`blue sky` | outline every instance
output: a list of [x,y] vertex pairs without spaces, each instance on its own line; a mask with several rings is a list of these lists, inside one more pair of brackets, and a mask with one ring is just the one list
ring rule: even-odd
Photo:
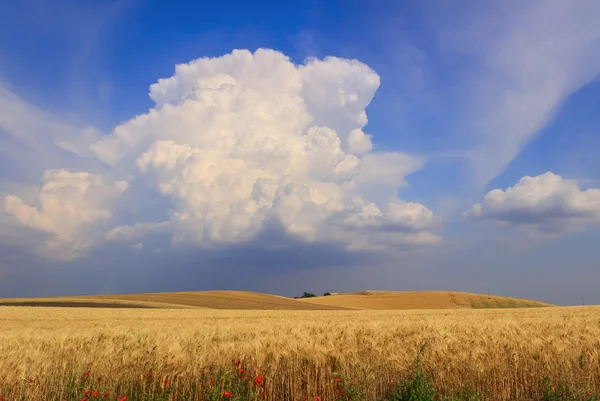
[[350,291],[363,287],[394,290],[447,289],[526,297],[559,304],[600,303],[594,284],[600,282],[597,243],[600,238],[600,114],[600,51],[599,4],[593,0],[516,2],[342,1],[205,3],[201,2],[28,0],[0,4],[0,296],[21,296],[232,288],[291,295],[306,291]]

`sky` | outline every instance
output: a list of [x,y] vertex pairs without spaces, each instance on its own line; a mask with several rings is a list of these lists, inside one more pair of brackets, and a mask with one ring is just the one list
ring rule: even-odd
[[248,290],[290,296],[307,292],[343,292],[364,289],[465,291],[528,298],[561,305],[600,304],[600,161],[600,24],[600,3],[595,0],[469,1],[343,1],[171,2],[155,0],[25,0],[0,3],[0,297],[18,297],[224,289]]

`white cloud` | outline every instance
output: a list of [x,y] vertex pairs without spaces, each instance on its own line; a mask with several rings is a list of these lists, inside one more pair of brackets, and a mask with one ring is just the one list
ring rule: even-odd
[[405,202],[397,199],[390,202],[385,213],[380,211],[378,207],[372,203],[363,206],[362,210],[358,213],[349,216],[345,219],[345,223],[349,226],[354,227],[369,227],[392,231],[420,232],[430,229],[436,225],[442,222],[434,216],[433,212],[421,204],[410,202]]
[[[343,219],[360,212],[363,203],[370,198],[394,199],[406,176],[424,166],[421,158],[401,153],[373,153],[369,135],[361,131],[367,122],[365,110],[379,85],[379,77],[363,63],[341,59],[309,60],[306,65],[296,66],[280,53],[260,49],[255,54],[240,50],[219,58],[196,60],[188,64],[177,66],[175,75],[151,86],[150,95],[157,105],[150,112],[116,128],[113,135],[90,146],[101,158],[110,164],[131,163],[126,158],[136,154],[135,163],[141,173],[153,175],[162,194],[172,199],[174,206],[171,223],[175,242],[194,242],[204,245],[233,243],[249,240],[270,221],[277,221],[287,233],[307,241],[332,240],[348,244],[357,233],[344,233]],[[118,231],[139,233],[148,231],[148,226],[121,227],[107,235],[113,239]]]
[[366,134],[360,129],[355,129],[350,132],[347,139],[348,143],[348,152],[359,155],[363,154],[372,150],[372,144],[370,135]]
[[467,106],[472,117],[471,129],[476,135],[473,156],[473,166],[477,182],[483,185],[501,173],[529,142],[533,140],[553,117],[567,97],[596,78],[600,72],[600,2],[595,0],[566,1],[562,0],[532,0],[474,4],[461,9],[466,11],[466,15],[457,14],[452,20],[452,26],[441,30],[441,41],[460,54],[469,56],[470,65],[464,68],[468,75],[466,84],[461,86],[471,100]]
[[423,168],[425,164],[425,159],[419,156],[400,152],[371,152],[364,155],[361,168],[354,180],[350,183],[357,193],[366,198],[377,203],[380,207],[384,207],[388,203],[389,199],[395,197],[399,188],[408,185],[404,177]]
[[522,226],[531,228],[535,231],[551,234],[558,234],[570,230],[578,230],[590,225],[600,224],[600,189],[592,189],[582,190],[574,180],[565,179],[550,172],[534,177],[524,176],[516,185],[505,190],[495,189],[486,194],[483,202],[473,206],[463,215],[472,220],[489,220],[503,225]]
[[82,255],[93,245],[95,237],[99,234],[98,228],[112,217],[112,205],[115,200],[128,187],[125,181],[107,182],[102,176],[83,172],[74,173],[64,170],[52,170],[45,173],[42,179],[42,185],[37,195],[37,206],[31,206],[23,202],[21,198],[11,195],[4,197],[4,211],[10,214],[24,226],[45,232],[50,234],[38,251],[44,254],[59,259],[74,259]]
[[[430,244],[440,239],[429,231],[439,225],[436,217],[423,205],[402,201],[397,198],[398,189],[406,184],[405,176],[423,167],[425,161],[420,157],[398,152],[373,153],[369,134],[362,132],[367,120],[365,109],[379,86],[379,76],[367,66],[357,61],[334,58],[311,59],[304,65],[295,65],[281,53],[262,49],[253,53],[241,49],[219,58],[203,58],[176,67],[175,75],[150,86],[150,96],[155,102],[154,108],[114,128],[113,132],[84,146],[61,141],[61,146],[85,154],[86,148],[107,165],[112,175],[127,177],[127,181],[153,185],[172,205],[168,220],[114,226],[103,235],[103,240],[139,243],[143,237],[153,233],[170,233],[173,243],[192,243],[203,247],[222,246],[248,241],[275,223],[290,236],[307,242],[322,241],[339,243],[351,249],[384,248]],[[61,241],[76,249],[89,247],[92,236],[76,235],[84,216],[78,212],[68,216],[70,229],[63,233],[54,212],[34,209],[9,197],[8,205],[23,224],[57,234]],[[85,192],[78,197],[88,211],[111,213],[108,202],[113,196],[90,199]],[[378,216],[366,225],[347,223],[360,220],[366,209],[378,209]],[[74,244],[75,239],[86,239],[85,245]],[[98,223],[108,220],[98,217]]]
[[170,222],[151,223],[145,222],[143,223],[138,223],[128,226],[119,226],[110,230],[103,235],[106,241],[113,242],[117,241],[126,242],[132,242],[137,241],[142,238],[151,233],[162,232],[169,230],[171,225]]

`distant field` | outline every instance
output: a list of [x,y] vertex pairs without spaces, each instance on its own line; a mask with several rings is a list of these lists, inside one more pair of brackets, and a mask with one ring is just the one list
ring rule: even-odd
[[303,301],[311,304],[363,309],[390,310],[425,309],[445,309],[515,308],[552,306],[552,305],[534,301],[512,298],[479,294],[443,291],[401,292],[369,291],[334,295],[303,299]]
[[105,299],[93,297],[44,297],[40,298],[10,298],[0,299],[0,306],[27,306],[48,307],[103,308],[168,308],[172,309],[189,308],[186,306],[157,302],[152,302],[137,300],[111,299],[109,298]]
[[401,292],[367,291],[303,299],[295,299],[279,296],[253,292],[239,291],[201,291],[199,292],[179,292],[102,295],[71,297],[12,299],[0,299],[0,305],[29,306],[99,307],[118,308],[190,308],[248,310],[319,310],[364,309],[388,310],[425,309],[513,308],[551,306],[540,302],[504,297],[456,292],[441,291]]
[[[295,311],[180,309],[35,308],[0,307],[0,394],[6,401],[27,400],[63,401],[105,399],[135,401],[200,400],[238,400],[301,401],[305,400],[340,401],[367,401],[399,400],[393,396],[400,381],[417,377],[411,374],[419,350],[426,344],[421,367],[440,396],[435,400],[471,401],[546,400],[574,401],[595,400],[600,393],[600,307],[505,309],[478,309],[391,311],[369,310]],[[541,398],[547,389],[558,389],[560,398]],[[103,397],[86,396],[85,390],[96,391]],[[564,388],[576,395],[565,396]]]
[[199,292],[174,292],[160,293],[103,295],[71,297],[12,299],[0,299],[0,305],[27,306],[60,306],[93,307],[103,306],[121,308],[125,307],[140,308],[199,308],[245,310],[333,310],[344,309],[343,307],[305,303],[299,300],[279,296],[260,293],[240,291],[203,291]]

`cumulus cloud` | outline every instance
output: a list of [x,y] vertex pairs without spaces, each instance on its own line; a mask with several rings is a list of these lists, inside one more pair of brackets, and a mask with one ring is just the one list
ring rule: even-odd
[[133,225],[123,226],[119,226],[108,231],[104,235],[105,240],[112,242],[132,242],[140,240],[150,233],[159,233],[170,229],[171,223],[167,221],[166,222],[152,223],[149,222],[137,223]]
[[406,202],[396,199],[388,204],[385,213],[380,210],[375,204],[371,203],[364,205],[359,213],[352,214],[345,219],[345,223],[349,226],[359,228],[368,227],[380,229],[387,229],[390,231],[398,231],[417,232],[429,229],[439,220],[433,214],[433,212],[421,204],[410,202]]
[[551,172],[534,177],[526,176],[520,179],[516,185],[505,190],[495,189],[486,194],[483,202],[472,206],[470,210],[465,212],[464,216],[475,221],[489,220],[503,225],[522,226],[529,227],[540,233],[557,234],[570,230],[578,230],[590,225],[600,224],[600,189],[594,189],[582,190],[574,180],[565,179]]
[[[104,233],[103,240],[139,244],[144,237],[156,233],[170,233],[173,243],[190,243],[202,247],[224,246],[247,242],[275,225],[291,238],[307,242],[336,243],[350,249],[387,249],[398,246],[428,245],[440,241],[433,231],[440,222],[425,206],[400,200],[397,196],[407,175],[423,167],[425,160],[421,157],[399,152],[373,152],[371,137],[362,130],[368,121],[365,110],[379,86],[379,76],[366,65],[357,61],[330,57],[323,60],[310,59],[303,65],[296,65],[280,52],[261,49],[253,53],[241,49],[218,58],[203,58],[177,66],[172,77],[160,80],[150,87],[150,97],[156,103],[152,109],[114,128],[111,133],[87,144],[61,142],[62,147],[83,155],[91,152],[106,165],[111,175],[132,183],[150,185],[171,202],[167,221],[138,221],[133,224],[115,224]],[[47,206],[40,212],[10,196],[4,203],[23,224],[57,234],[63,244],[74,244],[75,238],[87,241],[77,249],[89,247],[93,237],[74,233],[84,225],[84,213],[56,213]],[[79,190],[73,202],[80,201],[89,215],[98,212],[97,219],[85,223],[106,222],[111,212],[108,203],[120,194],[113,190],[110,196],[88,197],[87,192]],[[44,184],[38,198],[43,199],[47,191]],[[60,222],[66,218],[71,222],[65,226]],[[63,232],[58,227],[73,227]]]
[[24,226],[50,234],[38,251],[48,256],[59,259],[74,259],[85,253],[93,244],[95,239],[99,234],[98,229],[112,218],[112,208],[115,201],[127,187],[127,183],[123,181],[108,182],[103,176],[82,172],[75,173],[64,170],[50,170],[43,175],[41,187],[37,195],[37,206],[31,206],[23,202],[22,198],[12,195],[4,197],[4,211],[11,215]]

